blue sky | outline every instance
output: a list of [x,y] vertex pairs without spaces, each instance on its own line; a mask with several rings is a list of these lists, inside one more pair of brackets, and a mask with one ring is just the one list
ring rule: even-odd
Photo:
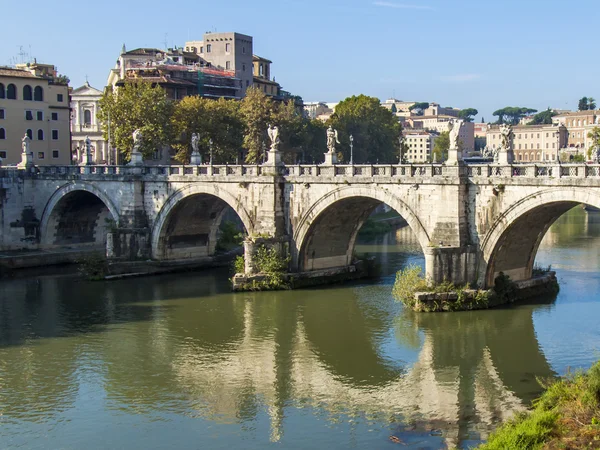
[[3,21],[1,30],[0,64],[8,64],[19,58],[20,45],[39,61],[57,65],[60,72],[69,76],[74,87],[84,84],[86,75],[93,86],[102,88],[123,44],[129,49],[140,47],[164,47],[165,38],[169,45],[183,46],[187,39],[201,39],[204,31],[236,31],[254,36],[254,52],[273,61],[272,73],[285,89],[302,96],[305,101],[337,101],[351,95],[363,93],[384,99],[393,96],[402,100],[435,101],[445,106],[477,108],[487,121],[492,119],[491,112],[505,106],[576,108],[577,99],[585,95],[600,99],[600,31],[600,3],[596,0],[569,2],[554,0],[505,0],[501,2],[460,0],[299,0],[157,1],[106,0],[102,2],[28,0],[26,13],[21,1],[1,0]]

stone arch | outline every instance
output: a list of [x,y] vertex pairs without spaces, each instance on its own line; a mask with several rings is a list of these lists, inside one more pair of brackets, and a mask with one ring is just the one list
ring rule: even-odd
[[[217,231],[227,206],[231,207],[237,214],[248,234],[253,232],[254,222],[247,210],[236,197],[221,187],[210,184],[190,184],[180,189],[170,196],[161,208],[153,223],[152,230],[151,245],[152,259],[178,259],[213,255],[215,248]],[[177,216],[181,214],[185,214],[189,226],[185,229],[177,224]],[[188,250],[176,250],[180,247]],[[192,198],[199,200],[192,203]],[[173,228],[177,228],[173,234]]]
[[119,213],[114,204],[104,192],[89,183],[77,182],[64,185],[54,192],[45,206],[40,224],[41,242],[42,246],[52,246],[85,244],[105,247],[106,242],[106,236],[109,226],[108,220],[113,220],[117,225],[119,221]]
[[[407,204],[385,189],[378,187],[349,186],[336,189],[328,193],[315,202],[312,206],[299,220],[293,234],[293,240],[295,244],[294,263],[300,271],[311,270],[343,266],[350,264],[356,236],[364,221],[379,204],[385,203],[399,213],[407,222],[409,226],[416,236],[424,252],[430,242],[429,236],[418,217]],[[332,255],[326,255],[316,259],[312,254],[311,246],[315,249],[320,246],[318,242],[311,242],[323,220],[332,214],[342,214],[337,222],[339,226],[338,233],[331,236],[334,240],[324,236],[319,239],[326,241]]]
[[510,276],[514,280],[521,280],[531,278],[533,266],[539,245],[550,226],[561,216],[569,210],[579,205],[584,204],[600,208],[600,193],[584,188],[550,188],[530,194],[511,205],[494,223],[481,242],[481,261],[478,272],[479,284],[485,287],[493,286],[494,280],[500,271]]

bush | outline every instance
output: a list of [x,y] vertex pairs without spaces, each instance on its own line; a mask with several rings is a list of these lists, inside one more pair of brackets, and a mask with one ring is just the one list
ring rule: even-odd
[[97,255],[91,255],[81,259],[77,261],[78,265],[78,270],[80,274],[89,280],[94,281],[103,280],[109,272],[108,268],[108,264],[105,258]]
[[245,259],[242,255],[238,255],[233,262],[233,266],[234,274],[243,273],[241,274],[245,273]]
[[415,293],[417,292],[430,290],[431,288],[427,282],[421,274],[422,270],[420,266],[412,264],[397,272],[395,281],[392,292],[394,297],[409,307],[415,307]]

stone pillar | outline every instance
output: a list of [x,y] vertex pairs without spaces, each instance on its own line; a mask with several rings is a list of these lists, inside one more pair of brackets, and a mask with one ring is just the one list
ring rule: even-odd
[[283,163],[281,157],[281,152],[278,150],[274,150],[272,149],[267,152],[267,159],[264,165],[271,166],[279,166],[283,165]]
[[192,152],[190,159],[190,164],[195,166],[200,165],[202,164],[202,160],[201,155],[199,152],[194,152],[196,151]]
[[467,245],[459,247],[429,247],[424,250],[425,259],[426,277],[432,282],[437,284],[446,281],[451,281],[457,285],[464,285],[468,283],[474,286],[477,282],[477,251],[474,246]]
[[323,165],[333,165],[338,163],[337,155],[334,153],[326,152],[328,153],[324,153],[324,161]]

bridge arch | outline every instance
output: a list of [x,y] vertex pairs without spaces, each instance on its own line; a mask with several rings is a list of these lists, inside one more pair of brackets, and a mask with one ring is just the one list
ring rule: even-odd
[[497,219],[481,241],[481,255],[482,261],[479,267],[479,283],[486,287],[493,286],[494,280],[501,271],[515,280],[522,280],[531,278],[536,255],[539,246],[548,229],[558,218],[571,209],[579,205],[584,204],[600,208],[600,194],[591,189],[579,188],[549,188],[526,196],[513,204]]
[[101,190],[89,183],[81,182],[77,182],[64,185],[54,192],[45,206],[40,223],[41,244],[46,247],[53,246],[76,245],[85,244],[105,248],[106,242],[106,235],[111,221],[118,225],[119,219],[119,212],[111,199]]
[[357,235],[363,223],[376,207],[383,203],[387,204],[405,219],[417,238],[424,252],[430,241],[429,235],[418,217],[407,204],[382,187],[347,186],[335,189],[318,199],[306,213],[299,219],[293,235],[293,240],[295,244],[295,264],[300,271],[306,271],[345,266],[351,263],[352,254]]
[[152,258],[157,259],[180,259],[207,256],[214,254],[219,227],[228,206],[234,210],[248,233],[252,232],[254,228],[254,223],[250,215],[237,198],[226,190],[221,187],[210,184],[190,184],[180,189],[170,196],[159,211],[152,228],[151,246]]

